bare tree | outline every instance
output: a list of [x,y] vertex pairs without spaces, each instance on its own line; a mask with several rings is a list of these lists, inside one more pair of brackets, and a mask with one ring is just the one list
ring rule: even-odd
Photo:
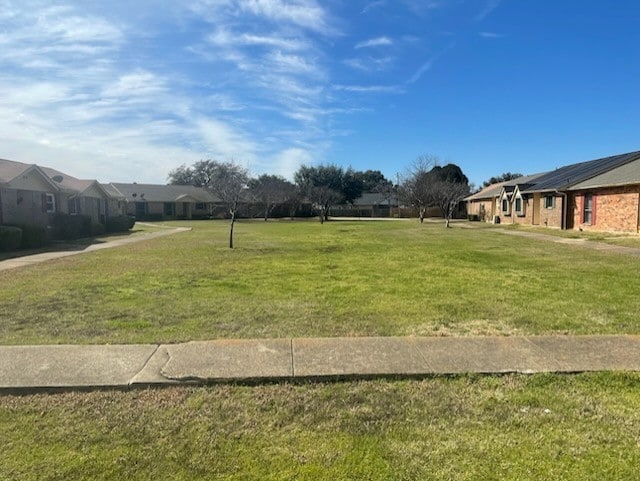
[[264,220],[267,221],[268,217],[273,209],[276,205],[286,203],[295,192],[296,188],[293,184],[282,177],[273,175],[264,174],[256,179],[251,179],[248,184],[249,190],[253,197],[263,204],[264,210]]
[[184,164],[169,173],[169,183],[174,184],[188,184],[206,188],[215,194],[225,205],[229,212],[231,218],[229,240],[229,247],[233,249],[233,233],[238,205],[241,196],[246,189],[249,181],[249,175],[247,169],[233,162],[221,162],[214,160],[205,160],[194,163],[193,167],[186,167]]
[[470,188],[468,183],[457,182],[445,180],[434,180],[430,188],[433,201],[439,208],[445,220],[445,227],[450,228],[450,221],[463,198],[469,194]]
[[428,173],[440,162],[438,158],[434,156],[422,155],[416,159],[409,169],[398,187],[400,198],[405,202],[417,208],[420,222],[423,224],[427,208],[430,204],[432,199],[431,194],[431,186],[432,180]]
[[247,185],[249,181],[249,175],[247,169],[233,162],[219,162],[216,167],[212,172],[209,187],[213,193],[217,195],[226,206],[231,217],[230,223],[229,244],[229,248],[234,248],[233,237],[234,227],[238,205],[241,195],[247,189]]

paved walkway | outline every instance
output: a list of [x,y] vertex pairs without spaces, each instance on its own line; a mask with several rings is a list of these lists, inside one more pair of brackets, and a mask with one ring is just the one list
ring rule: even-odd
[[9,259],[0,262],[0,271],[22,267],[60,258],[126,245],[182,232],[190,231],[192,228],[171,228],[167,227],[166,230],[161,230],[154,232],[128,236],[93,244],[78,246],[70,245],[65,248],[67,250],[47,252]]
[[301,338],[297,339],[236,340],[199,341],[180,344],[145,345],[75,345],[0,346],[0,393],[24,393],[45,390],[75,390],[101,388],[129,389],[133,387],[220,382],[247,382],[283,380],[327,380],[378,377],[413,377],[467,373],[512,373],[611,371],[640,371],[640,336],[617,336],[456,337]]

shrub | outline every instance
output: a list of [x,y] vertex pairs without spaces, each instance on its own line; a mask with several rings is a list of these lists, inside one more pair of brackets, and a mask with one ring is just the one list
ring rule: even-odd
[[125,232],[131,229],[135,223],[135,218],[131,216],[120,215],[122,216],[111,217],[107,220],[106,227],[106,232]]
[[38,248],[46,245],[49,241],[46,227],[27,225],[16,226],[22,229],[21,249],[29,249]]
[[0,226],[0,252],[6,252],[16,250],[20,247],[21,242],[22,238],[22,229],[12,226]]
[[468,220],[471,221],[480,221],[480,216],[477,214],[468,214],[467,217]]
[[90,229],[90,235],[93,237],[105,234],[106,230],[105,226],[104,224],[96,223],[92,223]]
[[56,213],[53,221],[54,231],[54,238],[60,240],[71,240],[90,236],[92,232],[91,223],[91,218],[87,216],[76,215],[72,215],[61,213]]

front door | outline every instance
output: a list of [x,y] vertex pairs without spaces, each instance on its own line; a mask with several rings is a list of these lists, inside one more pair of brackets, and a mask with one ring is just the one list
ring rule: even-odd
[[540,193],[534,193],[533,198],[533,207],[532,224],[535,225],[539,225],[540,223],[540,210],[541,198]]
[[142,202],[136,202],[135,205],[135,212],[136,218],[141,219],[145,217],[146,213],[146,203]]

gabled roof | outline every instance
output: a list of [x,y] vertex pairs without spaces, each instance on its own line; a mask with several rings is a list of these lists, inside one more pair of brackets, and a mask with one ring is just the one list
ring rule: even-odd
[[514,179],[493,184],[472,195],[465,198],[467,201],[471,200],[492,199],[501,196],[503,192],[510,194],[514,192],[517,185],[521,192],[525,186],[528,187],[538,178],[546,174],[547,173],[537,173],[518,177]]
[[499,196],[501,194],[502,188],[505,182],[501,182],[492,184],[469,196],[462,200],[469,201],[487,199],[492,199]]
[[29,164],[2,159],[0,159],[0,183],[9,183],[20,175],[24,175],[31,171],[37,171],[52,187],[56,191],[61,191],[70,194],[80,195],[93,186],[97,186],[98,189],[103,191],[105,195],[109,195],[96,180],[79,179],[51,168],[47,167],[42,167],[35,164]]
[[0,159],[0,183],[10,184],[21,176],[25,176],[33,171],[47,184],[51,187],[52,191],[56,192],[61,190],[59,186],[38,166],[34,164],[26,164],[14,161],[4,159]]
[[591,178],[587,180],[573,185],[569,190],[580,190],[629,185],[640,184],[640,158],[639,158],[628,163],[597,176]]
[[397,206],[397,199],[395,195],[390,199],[381,193],[369,192],[364,192],[361,196],[354,200],[353,205],[358,206],[383,205],[390,205]]
[[0,183],[8,183],[29,169],[31,165],[13,161],[4,159],[0,159]]
[[106,196],[110,196],[110,195],[97,180],[89,179],[79,179],[51,168],[47,167],[41,167],[42,171],[63,191],[70,194],[82,195],[84,193],[93,186],[95,186]]
[[133,202],[137,201],[158,202],[177,202],[187,200],[205,203],[219,201],[211,192],[203,188],[190,185],[172,185],[125,183],[109,183],[110,189],[115,189],[128,201]]
[[603,174],[640,158],[640,151],[637,151],[579,163],[566,166],[559,168],[536,179],[535,183],[526,189],[522,190],[523,193],[540,192],[547,192],[559,190],[567,190],[574,185]]

